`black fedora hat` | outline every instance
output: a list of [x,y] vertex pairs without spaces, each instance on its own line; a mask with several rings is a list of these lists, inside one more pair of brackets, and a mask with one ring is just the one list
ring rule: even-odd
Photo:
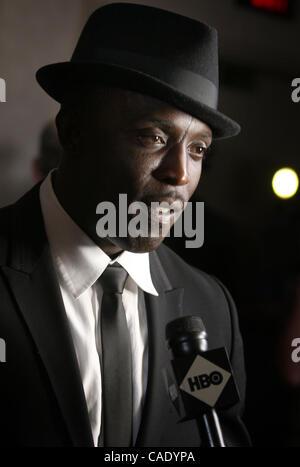
[[212,129],[214,138],[223,138],[233,136],[239,133],[240,127],[237,123],[217,110],[219,73],[218,68],[218,46],[217,31],[208,25],[168,11],[147,6],[127,3],[112,3],[96,10],[89,19],[82,33],[70,62],[52,64],[39,69],[37,73],[37,80],[44,90],[58,102],[63,103],[72,85],[79,86],[89,82],[93,83],[100,82],[149,95],[164,101],[203,121]]

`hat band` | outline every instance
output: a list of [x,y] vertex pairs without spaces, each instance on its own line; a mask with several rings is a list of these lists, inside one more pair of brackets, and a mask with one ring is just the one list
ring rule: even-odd
[[217,110],[218,98],[218,90],[214,83],[203,76],[177,66],[173,63],[167,60],[150,56],[145,56],[133,53],[123,50],[119,50],[98,48],[93,50],[94,53],[83,59],[80,56],[80,52],[75,51],[71,61],[74,63],[83,62],[101,62],[110,65],[120,66],[127,69],[149,75],[155,79],[160,81],[170,86],[188,97],[212,108]]

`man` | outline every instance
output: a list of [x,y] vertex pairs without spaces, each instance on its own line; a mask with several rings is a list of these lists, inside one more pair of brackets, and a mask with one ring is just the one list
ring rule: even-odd
[[[1,306],[0,329],[7,346],[7,363],[1,366],[1,444],[29,446],[201,446],[201,441],[194,420],[179,424],[165,386],[164,375],[171,367],[165,340],[165,324],[181,316],[190,315],[201,316],[209,336],[209,348],[227,347],[241,395],[241,403],[219,414],[227,446],[248,445],[248,435],[240,419],[244,399],[245,381],[242,344],[234,304],[226,289],[214,279],[188,265],[162,243],[165,233],[163,225],[167,219],[171,225],[176,217],[170,213],[160,214],[151,208],[151,202],[169,201],[178,214],[193,194],[200,180],[202,159],[214,138],[231,136],[238,133],[240,126],[216,110],[218,92],[217,47],[216,31],[206,25],[159,9],[129,4],[113,4],[97,10],[88,21],[70,62],[43,67],[37,74],[38,81],[47,92],[62,104],[57,120],[58,134],[65,153],[60,166],[18,202],[1,212],[1,279],[0,286]],[[100,237],[97,233],[97,206],[104,201],[117,206],[119,194],[126,194],[129,202],[145,202],[149,214],[159,227],[159,235]],[[126,272],[120,289],[108,290],[107,284],[115,274],[120,276]]]

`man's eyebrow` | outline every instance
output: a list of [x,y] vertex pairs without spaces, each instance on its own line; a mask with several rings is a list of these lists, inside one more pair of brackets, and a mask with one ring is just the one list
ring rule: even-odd
[[[161,128],[171,129],[175,127],[175,124],[171,121],[157,118],[149,117],[145,116],[145,118],[140,118],[141,122],[158,124]],[[202,138],[209,139],[207,140],[211,141],[213,137],[211,133],[203,129],[204,130],[199,130],[197,133],[197,137]]]
[[200,137],[208,138],[208,139],[212,140],[212,135],[211,133],[204,130],[201,130],[199,133]]
[[170,129],[174,127],[175,126],[174,123],[168,120],[165,120],[157,118],[148,118],[146,117],[140,120],[146,123],[154,123],[166,128]]

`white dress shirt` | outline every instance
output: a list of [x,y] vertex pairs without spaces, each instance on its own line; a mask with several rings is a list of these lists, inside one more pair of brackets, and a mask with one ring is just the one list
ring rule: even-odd
[[151,278],[148,253],[139,254],[123,251],[117,258],[113,260],[85,234],[66,212],[59,202],[54,192],[51,181],[52,171],[43,182],[40,188],[40,199],[45,228],[58,277],[59,284],[72,336],[80,370],[95,447],[97,445],[101,427],[102,397],[102,389],[100,359],[101,346],[99,329],[100,323],[100,308],[95,284],[108,265],[117,261],[128,273],[122,298],[131,339],[133,379],[133,441],[135,442],[140,424],[147,383],[148,363],[148,349],[147,320],[145,315],[138,312],[138,286],[144,291],[154,295],[158,295]]

